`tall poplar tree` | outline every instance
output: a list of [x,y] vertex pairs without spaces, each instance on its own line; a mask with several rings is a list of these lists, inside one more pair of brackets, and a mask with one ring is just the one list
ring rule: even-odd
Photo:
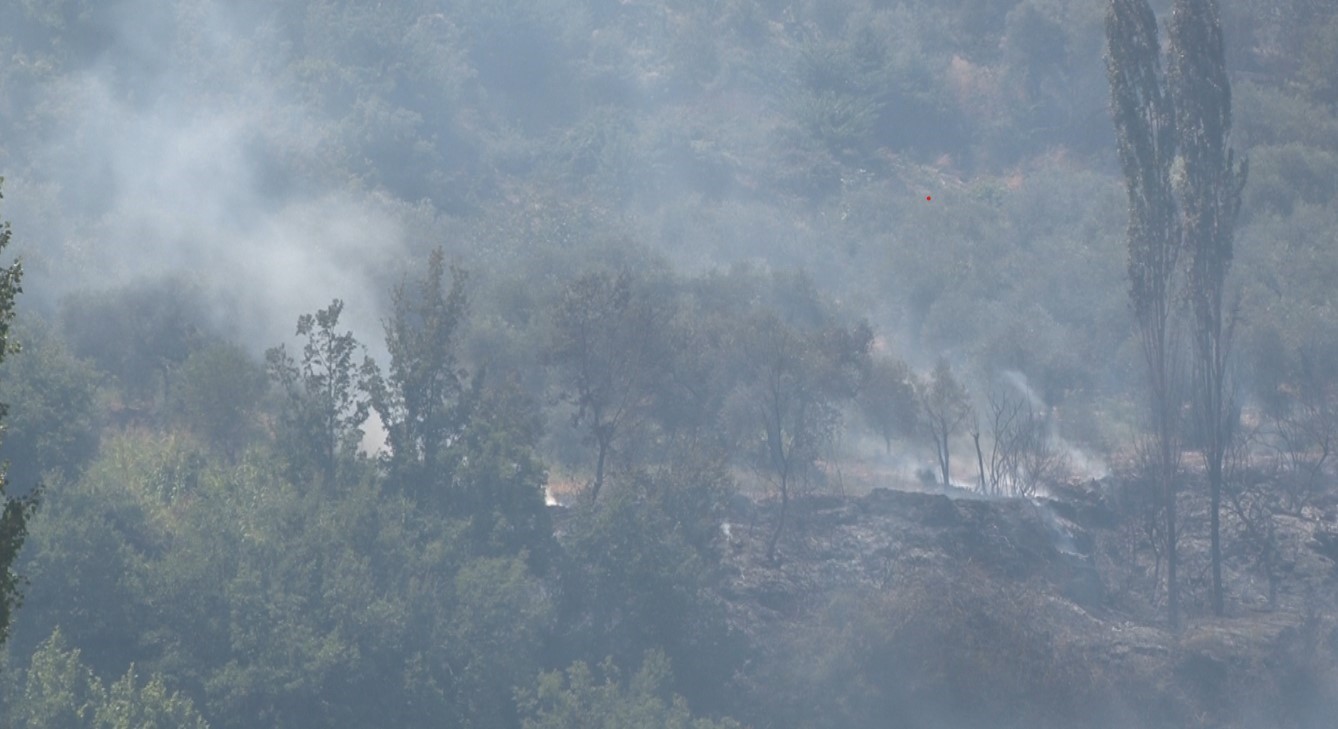
[[1220,519],[1224,457],[1237,420],[1236,408],[1228,388],[1228,367],[1234,318],[1224,312],[1225,285],[1232,261],[1234,228],[1247,175],[1247,163],[1237,161],[1228,141],[1231,128],[1231,92],[1226,70],[1221,25],[1216,0],[1175,0],[1169,31],[1170,42],[1169,83],[1175,106],[1175,126],[1183,167],[1175,182],[1182,210],[1184,244],[1188,255],[1187,297],[1193,318],[1194,380],[1193,394],[1210,496],[1212,599],[1214,613],[1220,617],[1224,612],[1221,566]]
[[1177,350],[1173,328],[1181,242],[1171,178],[1176,142],[1172,101],[1162,72],[1156,18],[1146,0],[1111,0],[1106,19],[1108,47],[1107,65],[1119,157],[1126,184],[1130,213],[1127,231],[1130,298],[1147,370],[1151,442],[1146,450],[1163,503],[1167,561],[1167,606],[1169,623],[1176,628],[1179,618],[1176,494],[1179,457],[1177,414]]

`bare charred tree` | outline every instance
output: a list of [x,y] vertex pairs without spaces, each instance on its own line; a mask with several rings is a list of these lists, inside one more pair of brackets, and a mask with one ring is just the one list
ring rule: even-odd
[[1234,228],[1247,175],[1246,162],[1237,162],[1228,141],[1231,129],[1231,92],[1226,70],[1221,25],[1216,0],[1175,0],[1169,31],[1170,44],[1169,85],[1175,109],[1175,125],[1183,169],[1175,181],[1182,209],[1184,243],[1189,257],[1187,295],[1193,316],[1194,382],[1193,393],[1210,496],[1210,527],[1213,612],[1219,616],[1225,614],[1221,569],[1220,518],[1223,482],[1223,463],[1238,417],[1227,383],[1234,314],[1224,311],[1225,285],[1232,261]]
[[1165,560],[1168,541],[1165,536],[1166,522],[1165,496],[1161,485],[1155,478],[1159,470],[1159,455],[1156,439],[1149,437],[1135,439],[1135,454],[1137,470],[1141,477],[1126,485],[1121,500],[1125,513],[1129,515],[1127,537],[1130,550],[1130,564],[1137,564],[1140,551],[1145,545],[1153,557],[1153,576],[1151,593],[1155,595],[1162,585],[1162,565]]
[[945,488],[951,484],[950,473],[950,442],[972,415],[965,388],[956,380],[946,359],[940,359],[929,377],[917,384],[917,400],[919,404],[921,427],[930,438],[934,446],[942,483]]
[[1173,629],[1179,625],[1179,590],[1177,581],[1176,486],[1179,452],[1175,390],[1176,348],[1173,333],[1173,307],[1176,297],[1178,264],[1181,247],[1171,177],[1175,148],[1174,115],[1161,66],[1161,54],[1155,15],[1146,0],[1111,0],[1106,20],[1108,48],[1107,65],[1119,157],[1126,184],[1130,210],[1127,232],[1130,298],[1147,371],[1148,414],[1152,442],[1148,460],[1163,500],[1167,570],[1168,620]]
[[1017,483],[1021,486],[1015,495],[1029,497],[1035,494],[1037,488],[1042,484],[1053,483],[1066,476],[1070,471],[1071,462],[1067,454],[1057,448],[1051,434],[1051,424],[1048,418],[1033,411],[1022,422],[1022,436],[1019,443],[1021,454],[1021,479]]
[[979,424],[973,431],[983,492],[990,495],[1033,496],[1040,484],[1053,480],[1067,469],[1067,459],[1054,445],[1051,438],[1049,421],[1042,409],[1024,394],[1005,385],[994,388],[988,397],[986,418],[990,436],[990,445],[987,459],[980,443]]
[[[988,425],[991,436],[990,453],[987,470],[982,464],[982,481],[990,495],[1003,495],[1007,490],[1021,496],[1022,466],[1022,451],[1034,436],[1034,415],[1030,403],[1020,394],[996,387],[988,395],[987,410]],[[979,440],[977,436],[978,460],[985,463],[980,451]]]
[[1296,396],[1290,398],[1286,409],[1270,418],[1270,431],[1264,439],[1276,465],[1276,481],[1280,508],[1289,514],[1300,516],[1306,507],[1324,489],[1329,466],[1338,443],[1338,394],[1331,385],[1315,381],[1306,384]]
[[1280,584],[1288,566],[1295,562],[1299,541],[1283,539],[1279,526],[1280,521],[1312,522],[1318,518],[1313,506],[1328,484],[1330,463],[1338,435],[1338,402],[1332,385],[1311,373],[1305,373],[1288,396],[1284,407],[1247,432],[1236,432],[1225,454],[1223,465],[1223,503],[1236,527],[1233,543],[1244,552],[1267,580],[1269,606],[1276,609]]
[[1268,584],[1268,601],[1270,609],[1276,607],[1281,575],[1282,554],[1276,519],[1281,510],[1282,492],[1276,486],[1276,481],[1252,462],[1251,451],[1260,436],[1258,432],[1245,433],[1237,431],[1224,455],[1223,468],[1225,506],[1233,517],[1237,528],[1236,542],[1249,556],[1257,569],[1263,573]]

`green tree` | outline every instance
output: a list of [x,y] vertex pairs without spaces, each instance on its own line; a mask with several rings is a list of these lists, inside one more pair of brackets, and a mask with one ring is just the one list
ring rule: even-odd
[[17,624],[12,643],[17,656],[29,655],[58,625],[66,638],[82,650],[83,660],[104,676],[121,670],[127,663],[142,659],[139,641],[153,612],[145,602],[151,594],[143,589],[147,553],[163,547],[162,518],[173,494],[183,492],[169,480],[178,459],[166,446],[168,439],[136,430],[104,441],[99,455],[80,478],[69,480],[57,477],[45,486],[42,509],[32,521],[21,568],[32,578],[24,599],[24,620]]
[[177,369],[201,342],[201,334],[207,327],[206,303],[198,287],[178,278],[166,278],[105,291],[76,294],[63,302],[60,319],[64,333],[76,355],[90,360],[100,369],[114,377],[126,401],[120,405],[128,411],[142,407],[151,407],[160,395],[163,404],[170,399],[172,379]]
[[1155,15],[1146,0],[1111,0],[1106,21],[1108,49],[1107,64],[1118,153],[1128,193],[1129,219],[1127,228],[1129,293],[1148,379],[1147,390],[1152,443],[1145,450],[1163,501],[1167,563],[1168,623],[1178,626],[1179,604],[1176,498],[1176,474],[1179,469],[1178,418],[1178,350],[1173,328],[1181,243],[1171,179],[1176,140],[1172,102],[1161,67],[1161,54]]
[[304,338],[301,363],[295,361],[282,344],[265,352],[269,375],[281,388],[285,396],[283,424],[288,447],[299,474],[316,476],[325,489],[335,485],[340,459],[354,455],[363,433],[361,429],[370,412],[370,402],[361,389],[364,378],[374,371],[374,364],[366,355],[360,368],[353,358],[361,347],[351,332],[338,333],[337,329],[344,302],[336,299],[325,310],[299,316],[296,333]]
[[82,727],[91,727],[97,711],[105,702],[105,693],[101,682],[88,666],[82,662],[80,649],[70,647],[57,627],[32,655],[29,663],[21,701],[11,718],[18,720],[20,726],[30,729],[74,729]]
[[564,652],[572,658],[608,656],[627,666],[649,649],[663,650],[680,670],[680,691],[699,700],[717,702],[742,656],[724,621],[724,612],[713,591],[721,508],[728,482],[720,464],[678,451],[672,465],[647,471],[618,472],[609,480],[607,497],[597,504],[583,505],[568,527],[565,541],[567,565],[563,624],[576,627],[562,639]]
[[[13,611],[20,604],[22,579],[12,570],[26,536],[29,521],[37,505],[38,491],[34,490],[24,497],[6,497],[5,493],[8,481],[4,466],[0,464],[0,501],[3,505],[0,515],[0,646],[8,638]],[[14,302],[21,289],[22,268],[18,261],[0,269],[0,361],[16,350],[16,343],[10,340],[10,331],[14,316]],[[8,221],[0,221],[0,254],[8,245],[11,238],[11,230]],[[0,402],[0,421],[7,415],[7,406]],[[0,438],[3,438],[3,426],[0,426]]]
[[553,548],[551,526],[543,498],[544,470],[532,451],[539,435],[538,409],[513,382],[486,383],[483,369],[471,375],[458,361],[459,335],[468,315],[467,274],[452,267],[449,291],[445,285],[446,267],[442,250],[431,252],[424,276],[412,284],[403,281],[392,293],[393,311],[385,326],[390,365],[387,377],[374,370],[365,382],[371,403],[386,429],[388,452],[384,458],[391,487],[439,515],[464,520],[475,555],[513,557],[525,552],[534,568],[544,567]]
[[468,311],[465,271],[451,268],[452,279],[449,291],[444,288],[445,267],[443,251],[439,248],[431,252],[424,277],[411,287],[403,281],[394,289],[392,317],[385,323],[386,346],[390,356],[389,375],[383,379],[379,373],[370,380],[370,401],[386,430],[391,484],[423,502],[431,491],[439,491],[450,481],[451,469],[444,456],[459,437],[469,419],[470,398],[477,395],[466,387],[467,374],[457,361],[457,333]]
[[460,717],[458,726],[515,726],[517,711],[513,688],[521,684],[538,669],[539,645],[550,624],[549,603],[524,562],[515,558],[484,558],[467,562],[454,577],[450,605],[442,615],[449,620],[442,637],[448,645],[443,667],[450,677],[451,704]]
[[8,404],[4,437],[0,445],[0,462],[8,462],[8,478],[25,491],[38,483],[48,471],[67,478],[75,478],[95,455],[99,438],[99,421],[96,402],[98,375],[89,364],[73,357],[55,333],[39,318],[23,318],[17,324],[13,333],[22,349],[0,367],[0,401]]
[[266,372],[240,347],[232,343],[219,342],[190,353],[178,372],[176,406],[188,427],[229,458],[234,458],[250,439],[256,409],[267,388]]
[[891,454],[891,445],[894,438],[908,434],[914,430],[918,410],[915,392],[913,374],[904,362],[892,357],[877,357],[872,360],[868,372],[861,386],[858,398],[860,409],[866,421],[884,441],[887,453]]
[[524,716],[522,727],[526,729],[742,729],[733,719],[711,720],[693,717],[687,703],[682,697],[671,693],[672,669],[664,653],[651,651],[645,654],[641,667],[633,676],[625,678],[611,659],[603,661],[595,672],[584,662],[576,662],[566,670],[541,674],[536,688],[518,690]]
[[169,691],[162,675],[153,675],[144,685],[137,685],[138,680],[133,663],[124,676],[112,684],[107,691],[105,703],[94,713],[96,729],[146,729],[160,727],[172,727],[176,729],[208,729],[208,724],[195,709],[192,699],[179,693]]
[[1194,399],[1207,475],[1210,500],[1210,540],[1213,611],[1218,616],[1224,615],[1220,538],[1224,459],[1239,417],[1227,385],[1235,313],[1224,311],[1226,279],[1233,259],[1234,230],[1249,166],[1244,159],[1238,163],[1228,141],[1231,130],[1231,93],[1218,8],[1215,0],[1176,0],[1169,29],[1170,46],[1169,85],[1175,109],[1175,125],[1183,168],[1175,180],[1182,210],[1184,242],[1189,259],[1187,293],[1194,322]]
[[780,508],[767,548],[767,560],[775,560],[777,545],[785,527],[791,497],[796,486],[809,481],[836,434],[841,419],[840,404],[854,396],[865,365],[872,332],[862,325],[849,329],[830,324],[804,328],[786,323],[772,312],[757,312],[739,323],[743,381],[733,396],[736,421],[743,434],[743,447],[780,498]]
[[129,632],[143,644],[134,660],[200,687],[211,722],[220,727],[513,726],[517,723],[510,687],[526,682],[540,669],[539,651],[550,622],[549,595],[520,555],[479,558],[468,523],[419,508],[406,496],[370,488],[348,488],[330,495],[288,484],[260,452],[248,451],[237,462],[206,469],[192,498],[178,500],[171,508],[172,547],[138,557],[133,579],[153,608],[137,608]]
[[58,627],[31,657],[21,703],[15,715],[25,729],[143,729],[151,727],[170,727],[184,729],[208,729],[208,724],[196,710],[192,699],[177,692],[169,691],[163,677],[157,673],[141,686],[133,665],[108,689],[82,660],[80,649],[68,647]]
[[660,378],[661,366],[667,359],[665,333],[666,313],[640,280],[627,271],[616,274],[589,272],[568,283],[556,305],[545,359],[558,370],[566,398],[577,408],[572,422],[584,428],[596,451],[595,475],[590,490],[591,502],[596,501],[604,481],[606,464],[620,437],[646,417],[654,386]]
[[538,419],[537,408],[513,383],[501,383],[477,391],[472,415],[452,447],[453,479],[448,485],[446,513],[451,517],[464,520],[474,555],[494,557],[514,557],[522,555],[536,572],[545,572],[556,549],[551,519],[543,496],[547,475],[534,451],[539,429],[533,422]]

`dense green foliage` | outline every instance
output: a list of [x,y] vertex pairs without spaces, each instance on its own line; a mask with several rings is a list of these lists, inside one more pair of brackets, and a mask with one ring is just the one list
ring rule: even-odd
[[652,652],[647,655],[639,670],[625,680],[611,660],[601,664],[597,675],[585,663],[575,663],[564,672],[547,673],[541,676],[537,691],[521,693],[521,702],[530,714],[521,725],[526,729],[736,729],[741,725],[731,720],[715,722],[704,719],[693,719],[682,696],[667,694],[670,671],[669,662],[663,655]]
[[208,725],[195,709],[190,699],[167,689],[161,676],[155,674],[145,685],[137,686],[138,677],[133,666],[108,688],[81,662],[79,650],[67,648],[60,631],[56,630],[34,655],[27,671],[21,705],[15,717],[21,726],[48,729],[70,729],[86,727],[100,729],[131,729],[141,727],[169,726],[187,729],[207,729]]
[[[1133,85],[1112,126],[1108,79],[1103,4],[1039,0],[410,0],[382,4],[342,0],[28,0],[0,4],[0,166],[30,294],[10,331],[19,267],[0,268],[0,451],[17,494],[43,482],[42,498],[7,499],[0,523],[0,725],[24,727],[684,727],[932,726],[944,721],[1063,726],[1110,698],[1076,654],[1037,630],[1030,593],[982,593],[965,567],[943,595],[927,575],[907,575],[891,589],[767,608],[801,629],[767,636],[736,603],[772,599],[764,583],[739,596],[737,565],[779,571],[809,554],[797,498],[891,484],[938,489],[986,480],[985,452],[1022,464],[989,408],[1012,401],[1047,447],[1063,450],[1073,478],[1147,467],[1146,431],[1192,443],[1190,427],[1144,422],[1146,313],[1128,304],[1184,262],[1147,268],[1129,250],[1173,229],[1172,186],[1186,184],[1164,129],[1145,130]],[[1330,490],[1338,435],[1338,67],[1338,9],[1312,0],[1221,2],[1234,150],[1253,160],[1220,290],[1240,298],[1229,380],[1242,427],[1223,448],[1226,560],[1276,586],[1285,567],[1278,529],[1314,518]],[[1128,553],[1139,570],[1162,576],[1165,542],[1202,531],[1170,509]],[[1175,349],[1180,299],[1167,294],[1157,342]],[[1160,81],[1160,51],[1144,39],[1139,69]],[[1164,1],[1139,18],[1145,34],[1170,10]],[[1186,410],[1167,381],[1165,412]],[[1207,613],[1190,585],[1184,613]],[[1146,181],[1126,199],[1120,174]],[[1012,660],[1052,669],[1017,673]],[[1159,96],[1154,122],[1174,112]]]

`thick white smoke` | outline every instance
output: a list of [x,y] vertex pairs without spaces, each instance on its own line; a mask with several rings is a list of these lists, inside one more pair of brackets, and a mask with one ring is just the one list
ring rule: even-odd
[[43,147],[27,151],[29,169],[9,172],[4,212],[14,223],[16,247],[29,264],[29,290],[49,302],[65,292],[107,288],[166,275],[184,276],[215,301],[217,323],[257,351],[291,338],[297,315],[326,306],[333,297],[346,300],[343,323],[374,349],[381,332],[379,307],[388,273],[404,265],[404,204],[370,189],[361,191],[347,180],[322,177],[322,160],[338,151],[327,118],[291,90],[274,70],[286,67],[281,39],[275,38],[260,17],[245,17],[224,3],[203,0],[191,6],[190,17],[160,17],[163,9],[139,2],[119,3],[108,47],[86,68],[49,85],[33,114],[49,122]]

